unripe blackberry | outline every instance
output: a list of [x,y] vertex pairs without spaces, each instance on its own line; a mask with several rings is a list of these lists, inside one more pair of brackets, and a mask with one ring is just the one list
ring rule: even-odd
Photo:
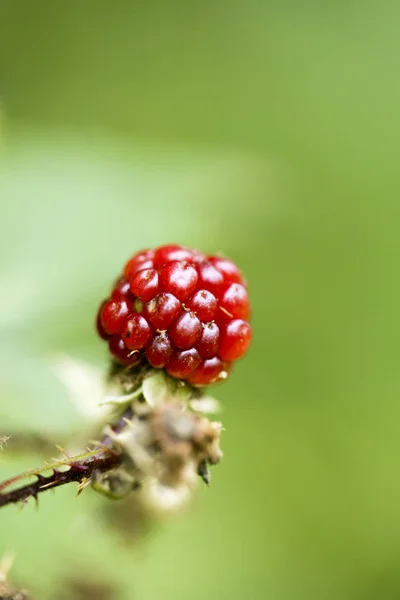
[[232,362],[240,358],[246,353],[251,341],[251,328],[249,324],[250,308],[246,282],[237,266],[229,260],[218,256],[206,256],[200,252],[176,245],[167,245],[151,250],[144,250],[134,255],[126,264],[122,275],[115,283],[110,295],[100,306],[97,317],[97,329],[101,338],[107,341],[114,360],[122,365],[133,366],[146,360],[153,368],[164,368],[171,376],[188,381],[198,387],[222,380],[228,376]]

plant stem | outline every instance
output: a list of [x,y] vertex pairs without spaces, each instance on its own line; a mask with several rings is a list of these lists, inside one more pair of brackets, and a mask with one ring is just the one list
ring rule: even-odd
[[[48,464],[38,469],[27,472],[0,483],[0,507],[16,503],[20,501],[24,503],[31,497],[38,499],[39,493],[73,482],[77,482],[81,484],[90,481],[91,476],[94,471],[105,472],[117,466],[121,463],[121,455],[113,451],[106,448],[102,448],[88,453],[51,464]],[[6,491],[10,486],[27,477],[36,477],[35,481],[19,488]],[[50,470],[53,472],[49,475],[43,475],[42,473]],[[68,470],[64,469],[68,466]]]

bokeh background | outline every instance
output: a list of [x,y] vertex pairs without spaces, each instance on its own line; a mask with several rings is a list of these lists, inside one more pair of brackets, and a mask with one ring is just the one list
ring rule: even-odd
[[239,263],[249,281],[253,305],[254,344],[229,381],[214,390],[224,406],[224,463],[213,471],[213,487],[200,490],[187,512],[151,529],[142,543],[135,540],[135,517],[89,491],[76,500],[74,485],[43,495],[38,512],[31,503],[20,513],[12,506],[0,513],[0,553],[16,551],[14,579],[28,587],[42,600],[66,598],[196,600],[398,599],[400,595],[400,515],[399,232],[400,36],[398,2],[213,0],[200,2],[104,0],[66,2],[17,0],[0,5],[0,99],[1,103],[0,206],[0,433],[14,434],[0,458],[0,479],[41,463],[39,448],[18,443],[33,430],[59,443],[84,427],[84,421],[53,363],[62,354],[105,370],[106,355],[92,328],[97,305],[127,257],[142,247],[175,242],[225,253]]

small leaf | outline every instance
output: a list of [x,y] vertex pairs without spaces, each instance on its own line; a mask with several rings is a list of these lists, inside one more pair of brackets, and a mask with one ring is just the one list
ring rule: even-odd
[[100,402],[99,406],[110,405],[126,405],[139,396],[143,392],[141,387],[131,393],[120,395],[110,395],[105,397],[103,401]]
[[160,371],[153,373],[144,379],[142,386],[143,395],[150,406],[153,407],[160,403],[171,399],[171,391],[168,379],[164,371]]

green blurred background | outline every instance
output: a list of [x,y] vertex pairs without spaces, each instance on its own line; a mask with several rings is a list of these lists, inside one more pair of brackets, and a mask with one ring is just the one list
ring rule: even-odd
[[[254,344],[229,381],[214,390],[224,405],[224,463],[213,471],[213,487],[200,490],[189,510],[153,529],[142,544],[124,535],[136,518],[127,511],[117,527],[103,507],[108,502],[88,490],[76,501],[74,485],[42,496],[38,512],[31,503],[20,515],[14,506],[0,513],[0,555],[10,549],[18,554],[13,576],[44,600],[75,598],[162,600],[225,600],[396,599],[400,598],[399,371],[399,227],[400,39],[398,32],[400,5],[396,2],[254,1],[153,2],[17,0],[0,5],[0,95],[2,115],[0,167],[0,432],[46,431],[55,441],[82,427],[82,420],[51,365],[54,356],[63,353],[105,369],[106,353],[93,332],[93,317],[100,300],[127,257],[142,247],[174,242],[226,253],[240,264],[249,281],[254,311]],[[12,439],[0,457],[0,479],[41,462],[39,454],[17,452]]]

